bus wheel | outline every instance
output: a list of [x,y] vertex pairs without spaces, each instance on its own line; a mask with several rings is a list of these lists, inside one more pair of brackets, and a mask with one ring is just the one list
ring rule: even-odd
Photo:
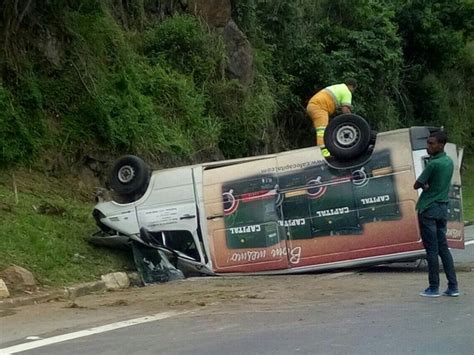
[[331,119],[325,131],[324,139],[325,145],[331,154],[333,156],[342,160],[346,160],[358,157],[366,151],[370,143],[372,137],[370,126],[364,118],[354,114],[342,114]]
[[150,169],[141,158],[131,155],[127,155],[118,159],[115,163],[110,174],[109,183],[110,188],[119,195],[124,202],[131,202],[139,198],[145,191],[148,186],[150,178]]

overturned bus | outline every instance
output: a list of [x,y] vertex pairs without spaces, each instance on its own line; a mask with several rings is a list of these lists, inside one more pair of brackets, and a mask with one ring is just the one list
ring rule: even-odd
[[[412,187],[416,177],[420,175],[427,159],[426,143],[431,127],[413,127],[378,134],[372,147],[357,158],[349,160],[324,159],[318,146],[261,156],[166,169],[151,172],[141,159],[134,156],[125,156],[117,161],[111,174],[111,184],[119,198],[115,200],[99,202],[92,213],[100,230],[89,238],[95,244],[112,246],[127,245],[132,240],[143,241],[146,233],[146,243],[176,258],[178,267],[206,274],[252,274],[293,273],[417,259],[426,255],[421,240],[415,207],[419,192]],[[455,163],[449,202],[448,243],[451,248],[464,249],[464,231],[462,215],[461,185],[457,146],[449,142],[444,149]]]

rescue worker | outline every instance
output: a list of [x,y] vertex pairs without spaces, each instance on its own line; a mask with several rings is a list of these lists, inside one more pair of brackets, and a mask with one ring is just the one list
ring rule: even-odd
[[339,109],[344,113],[352,113],[352,96],[357,86],[357,81],[351,78],[346,80],[345,83],[332,85],[325,88],[316,93],[309,101],[307,107],[307,111],[313,122],[313,125],[316,131],[316,145],[321,147],[322,154],[326,157],[330,155],[328,151],[324,146],[324,133],[329,121],[329,117],[335,113]]

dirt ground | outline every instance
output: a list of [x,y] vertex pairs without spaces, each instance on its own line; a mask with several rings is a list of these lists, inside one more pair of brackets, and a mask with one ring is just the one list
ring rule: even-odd
[[[416,268],[412,266],[391,266],[359,270],[351,270],[329,273],[277,276],[205,277],[188,278],[184,280],[80,297],[75,300],[56,300],[48,303],[0,310],[0,324],[9,325],[1,330],[3,343],[31,335],[47,334],[93,326],[116,321],[171,311],[203,314],[258,310],[269,311],[291,307],[303,307],[310,304],[320,306],[323,311],[329,308],[354,307],[370,304],[386,303],[393,299],[404,300],[408,302],[420,302],[424,299],[417,295],[427,284],[426,268]],[[474,272],[458,271],[458,275],[462,298],[471,298],[474,303]],[[440,302],[445,302],[448,298],[442,297]],[[444,288],[444,275],[441,275]]]

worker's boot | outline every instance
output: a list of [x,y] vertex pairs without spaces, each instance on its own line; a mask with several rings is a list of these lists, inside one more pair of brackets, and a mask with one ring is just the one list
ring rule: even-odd
[[323,156],[323,157],[327,158],[331,156],[330,152],[329,151],[325,146],[321,146],[321,152]]
[[320,147],[323,157],[327,158],[331,156],[331,155],[327,148],[325,147],[324,142],[324,135],[325,127],[319,127],[317,128],[316,129],[316,145]]

